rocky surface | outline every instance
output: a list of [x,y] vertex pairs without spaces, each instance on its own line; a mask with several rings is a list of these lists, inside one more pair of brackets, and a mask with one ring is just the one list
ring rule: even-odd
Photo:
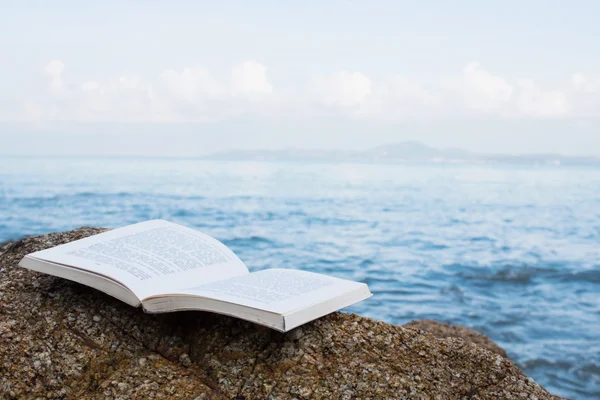
[[507,354],[505,350],[495,343],[488,337],[468,327],[457,325],[451,325],[433,320],[429,320],[424,320],[412,321],[402,326],[406,328],[422,330],[438,338],[461,338],[466,341],[473,343],[503,357],[507,358]]
[[0,243],[0,254],[1,254],[13,243],[9,241],[5,242]]
[[285,334],[235,319],[202,312],[189,312],[160,315],[148,315],[97,291],[69,281],[21,269],[16,266],[24,254],[100,232],[98,228],[81,228],[74,231],[27,238],[11,244],[0,256],[0,398],[110,399],[320,399],[551,399],[555,398],[529,378],[509,360],[458,337],[437,338],[418,329],[409,329],[350,314],[335,313]]

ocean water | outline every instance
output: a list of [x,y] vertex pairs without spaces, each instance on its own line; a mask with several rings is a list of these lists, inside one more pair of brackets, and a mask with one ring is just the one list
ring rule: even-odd
[[400,325],[414,319],[431,318],[474,328],[498,342],[527,374],[556,394],[579,399],[600,397],[600,168],[420,165],[321,164],[201,161],[192,159],[94,158],[0,158],[0,241],[87,225],[113,227],[159,217],[199,229],[221,240],[236,252],[252,271],[273,267],[305,269],[368,283],[375,296],[347,310]]

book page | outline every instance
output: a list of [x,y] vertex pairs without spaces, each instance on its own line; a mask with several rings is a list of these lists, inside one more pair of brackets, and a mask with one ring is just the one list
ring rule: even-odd
[[180,294],[190,294],[242,305],[279,314],[286,314],[298,309],[322,302],[354,290],[360,286],[365,286],[365,284],[309,272],[286,269],[269,269],[208,284],[201,285],[184,290]]
[[248,270],[239,258],[227,247],[212,237],[182,226],[161,220],[154,220],[128,226],[53,248],[34,253],[30,256],[40,259],[71,266],[100,274],[116,280],[129,288],[141,299],[156,294],[173,292],[193,284],[201,284],[236,276],[248,274]]

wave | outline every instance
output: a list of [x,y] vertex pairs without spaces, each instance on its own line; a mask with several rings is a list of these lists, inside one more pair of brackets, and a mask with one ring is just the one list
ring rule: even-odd
[[252,248],[256,247],[261,248],[270,247],[274,248],[279,246],[277,242],[262,236],[250,236],[248,237],[239,237],[228,239],[221,240],[225,245],[229,247],[240,248]]
[[476,237],[472,237],[468,240],[471,242],[496,242],[496,240],[487,236],[474,236]]
[[331,225],[338,226],[343,225],[362,224],[370,222],[362,219],[354,219],[350,218],[350,219],[337,218],[325,217],[316,217],[308,217],[305,221],[309,224]]
[[100,199],[137,197],[138,198],[150,198],[154,200],[159,199],[175,200],[180,201],[196,201],[205,200],[206,196],[192,195],[188,196],[184,195],[176,195],[163,193],[141,192],[133,192],[127,191],[111,192],[103,193],[99,192],[81,191],[83,192],[66,193],[47,195],[10,197],[2,196],[9,200],[15,202],[33,202],[72,201],[80,199],[89,199],[93,198]]
[[567,282],[582,282],[587,283],[600,284],[600,269],[592,269],[584,271],[571,271],[566,264],[556,267],[556,263],[551,263],[547,265],[530,265],[514,264],[516,265],[505,264],[501,266],[474,266],[458,264],[451,264],[444,267],[444,269],[463,279],[496,282],[500,282],[524,284],[529,284],[535,279],[546,282],[550,281]]
[[539,358],[535,358],[516,364],[528,375],[533,375],[544,376],[545,380],[551,380],[553,385],[561,390],[570,393],[575,392],[582,396],[577,398],[600,398],[600,365],[595,362],[585,362],[555,361]]
[[563,282],[570,282],[577,281],[600,284],[600,269],[593,269],[595,270],[590,270],[574,272],[568,274],[564,274],[560,275],[559,280]]
[[195,212],[190,210],[184,209],[177,209],[171,213],[172,216],[178,218],[193,217],[198,215],[199,214]]

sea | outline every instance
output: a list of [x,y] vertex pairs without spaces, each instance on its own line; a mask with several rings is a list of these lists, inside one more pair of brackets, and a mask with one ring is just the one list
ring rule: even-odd
[[174,158],[0,157],[0,242],[83,226],[116,227],[158,217],[195,228],[216,237],[232,249],[252,271],[277,267],[313,271],[367,283],[375,296],[345,310],[396,324],[427,318],[471,327],[497,342],[526,374],[555,394],[576,399],[600,399],[600,167],[465,165],[433,164],[370,164],[222,161]]

